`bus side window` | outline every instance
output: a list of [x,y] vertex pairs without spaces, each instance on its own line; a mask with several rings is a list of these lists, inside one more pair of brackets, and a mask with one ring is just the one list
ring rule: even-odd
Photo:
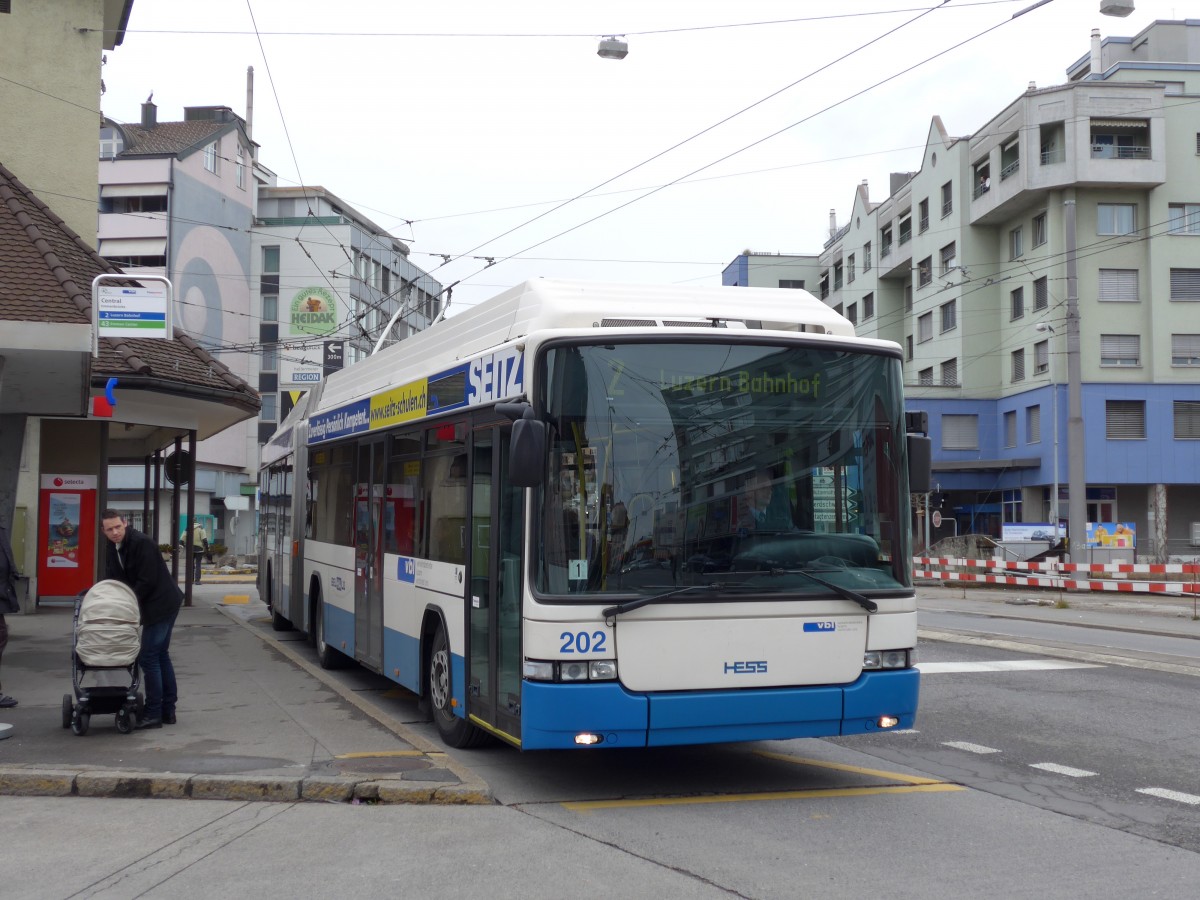
[[422,483],[422,501],[426,516],[427,557],[432,560],[457,564],[466,562],[466,486],[465,471],[460,473],[454,468],[455,456],[426,456],[423,462]]

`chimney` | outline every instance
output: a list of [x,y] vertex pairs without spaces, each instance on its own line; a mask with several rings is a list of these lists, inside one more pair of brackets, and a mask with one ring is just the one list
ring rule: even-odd
[[1101,78],[1102,70],[1101,37],[1099,28],[1093,28],[1091,33],[1090,74],[1090,78],[1097,80]]
[[156,118],[157,107],[152,101],[153,92],[150,96],[142,105],[141,122],[141,126],[146,129],[151,129],[155,127],[157,123]]
[[829,236],[832,238],[836,236],[838,230],[836,220],[836,210],[832,208],[829,212]]
[[1028,81],[1027,92],[1032,92],[1036,90],[1037,86],[1035,81]]
[[252,66],[248,66],[247,71],[246,94],[246,110],[245,129],[248,138],[253,139],[253,104],[254,82],[254,70]]

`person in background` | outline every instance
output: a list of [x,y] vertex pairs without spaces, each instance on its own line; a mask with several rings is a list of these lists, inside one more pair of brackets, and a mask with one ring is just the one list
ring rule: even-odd
[[141,648],[138,661],[143,673],[145,705],[137,728],[156,728],[176,724],[177,682],[169,652],[172,629],[183,601],[182,593],[168,569],[157,544],[146,535],[128,527],[121,513],[110,509],[102,512],[102,529],[109,542],[106,559],[106,577],[123,582],[133,589],[137,597],[142,621]]
[[759,531],[782,531],[795,530],[787,503],[776,488],[769,470],[761,467],[750,475],[745,486],[745,498],[747,513],[743,525],[746,530]]
[[[8,629],[4,614],[21,612],[16,587],[17,567],[13,556],[7,530],[0,525],[0,659],[8,642]],[[18,706],[18,700],[0,691],[0,708],[11,708]]]
[[[191,557],[192,579],[194,583],[201,583],[201,562],[204,555],[208,550],[208,541],[204,529],[198,521],[194,521],[192,527],[192,537],[193,541]],[[188,532],[186,528],[180,535],[180,544],[186,548]]]

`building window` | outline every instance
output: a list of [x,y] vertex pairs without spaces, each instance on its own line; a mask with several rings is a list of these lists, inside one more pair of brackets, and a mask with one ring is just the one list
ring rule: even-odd
[[919,375],[919,384],[923,386],[932,386],[934,382],[933,368],[931,367],[920,370]]
[[1027,443],[1039,443],[1041,439],[1040,436],[1040,405],[1032,405],[1026,408],[1026,421]]
[[1091,155],[1093,159],[1150,159],[1150,140],[1148,119],[1127,119],[1107,120],[1093,119],[1090,124],[1091,136]]
[[905,284],[904,290],[905,312],[911,312],[913,308],[913,286],[910,280],[909,282]]
[[840,290],[843,285],[843,264],[839,262],[834,265],[833,274],[834,272],[834,282],[833,286],[834,290]]
[[857,324],[858,320],[858,306],[855,302],[848,306],[847,313],[847,317],[851,324]]
[[899,223],[899,245],[903,245],[911,240],[911,215],[906,213]]
[[1140,336],[1136,335],[1101,334],[1100,347],[1100,365],[1108,367],[1136,367],[1140,365]]
[[1015,448],[1017,445],[1017,414],[1015,410],[1004,411],[1003,417],[1004,424],[1005,448]]
[[1049,369],[1049,340],[1043,340],[1035,344],[1035,370],[1036,374],[1041,374],[1046,373]]
[[205,169],[214,174],[218,172],[218,142],[214,141],[204,147],[203,152],[203,164]]
[[881,230],[881,258],[886,258],[891,252],[893,241],[893,234],[892,229],[889,225]]
[[1172,334],[1172,366],[1200,367],[1200,334]]
[[1170,300],[1175,301],[1200,301],[1200,269],[1188,268],[1171,268],[1170,273]]
[[1106,420],[1106,438],[1113,440],[1145,440],[1145,402],[1140,400],[1105,400]]
[[778,287],[782,289],[799,289],[803,290],[805,287],[805,280],[787,279],[782,279],[778,281]]
[[239,189],[245,189],[245,154],[242,145],[238,142],[236,152],[236,184]]
[[927,257],[918,263],[918,269],[919,287],[923,287],[929,285],[932,280],[932,257]]
[[864,321],[868,320],[874,317],[875,312],[874,305],[874,297],[873,292],[865,295],[863,299],[863,317]]
[[1024,308],[1023,287],[1019,287],[1010,292],[1010,318],[1014,320],[1022,318],[1025,312]]
[[1023,518],[1022,508],[1023,510],[1022,490],[1016,489],[1002,491],[1002,521],[1010,523],[1020,523]]
[[1174,401],[1173,405],[1174,421],[1174,438],[1180,440],[1200,440],[1200,402],[1194,401]]
[[1034,310],[1043,310],[1048,308],[1048,278],[1044,276],[1034,280]]
[[1034,216],[1032,223],[1032,246],[1035,247],[1041,246],[1047,242],[1047,232],[1046,225],[1047,221],[1045,212]]
[[1134,233],[1136,229],[1136,204],[1106,204],[1102,203],[1097,205],[1097,235],[1125,235]]
[[942,218],[948,216],[953,210],[952,182],[946,182],[941,188]]
[[1022,228],[1017,228],[1010,231],[1009,235],[1010,245],[1010,259],[1014,260],[1018,258],[1023,254],[1022,233]]
[[956,265],[956,243],[952,242],[940,250],[941,273],[943,276],[949,273]]
[[856,275],[855,262],[855,254],[848,254],[846,262],[846,275],[847,283],[852,283],[855,279]]
[[263,345],[261,354],[260,371],[265,372],[273,372],[278,370],[278,349],[276,343],[268,345]]
[[260,280],[260,294],[264,295],[268,294],[279,295],[280,250],[279,246],[262,246],[262,268]]
[[932,339],[933,331],[932,325],[933,319],[933,313],[929,312],[922,315],[918,318],[918,329],[917,336],[918,342],[923,343]]
[[100,130],[100,159],[112,159],[119,155],[124,149],[124,143],[120,131],[112,126],[103,126]]
[[905,340],[906,354],[905,359],[911,361],[914,356],[914,340],[912,335],[907,335]]
[[267,322],[278,322],[278,297],[273,295],[264,295],[262,298],[262,321]]
[[942,450],[978,450],[978,414],[945,414],[941,416],[942,436]]
[[820,274],[820,298],[824,299],[828,298],[830,290],[829,272],[826,270]]
[[1173,234],[1200,234],[1200,204],[1169,204],[1169,231]]
[[956,300],[952,300],[940,306],[941,316],[941,332],[943,333],[955,329],[957,325]]
[[927,198],[920,201],[918,210],[919,226],[919,232],[923,233],[929,228],[929,202]]
[[264,393],[260,395],[261,405],[260,420],[268,422],[274,422],[277,418],[277,394],[273,393]]
[[1139,301],[1138,276],[1138,269],[1108,269],[1100,268],[1099,273],[1099,289],[1098,300],[1109,302],[1135,302]]
[[956,357],[946,361],[941,364],[941,384],[945,386],[958,386],[957,361]]
[[1015,383],[1025,380],[1025,358],[1024,349],[1020,348],[1011,352],[1011,381]]
[[862,271],[866,272],[870,270],[872,265],[872,251],[871,242],[867,241],[864,245],[863,250],[863,264]]

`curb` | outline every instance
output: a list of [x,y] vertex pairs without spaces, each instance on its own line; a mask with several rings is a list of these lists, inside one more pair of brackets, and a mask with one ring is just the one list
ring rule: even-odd
[[64,797],[68,796],[140,799],[193,799],[271,802],[360,802],[392,804],[491,805],[495,803],[490,790],[466,784],[405,782],[374,777],[360,779],[320,775],[304,777],[217,776],[196,774],[152,773],[116,770],[30,769],[18,767],[0,767],[0,795]]

